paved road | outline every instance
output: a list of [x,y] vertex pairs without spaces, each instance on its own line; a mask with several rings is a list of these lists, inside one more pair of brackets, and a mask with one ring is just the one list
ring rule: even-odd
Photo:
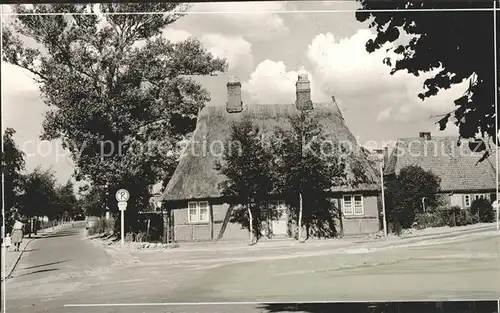
[[[499,235],[494,231],[440,239],[429,239],[388,249],[371,250],[364,248],[341,249],[327,254],[311,251],[309,256],[304,255],[291,257],[277,251],[215,251],[211,253],[196,251],[137,252],[133,253],[107,250],[85,238],[82,224],[75,228],[58,231],[45,238],[34,241],[20,262],[11,279],[7,280],[7,312],[73,312],[77,313],[104,312],[134,313],[139,312],[218,312],[222,313],[279,312],[331,312],[337,309],[321,304],[298,307],[280,304],[200,304],[187,306],[165,305],[137,306],[136,303],[216,302],[249,301],[269,302],[370,300],[375,301],[391,300],[458,299],[500,299]],[[70,304],[107,304],[127,304],[120,306],[64,306]]]

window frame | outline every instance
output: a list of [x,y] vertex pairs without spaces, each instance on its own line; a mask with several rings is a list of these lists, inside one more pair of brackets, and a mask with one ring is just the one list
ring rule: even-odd
[[[353,194],[353,215],[359,215],[357,216],[363,215],[365,214],[364,209],[364,202],[363,195],[359,194],[355,194],[354,196]],[[360,197],[361,209],[361,213],[356,213],[356,197]]]
[[[364,198],[362,194],[344,194],[346,195],[342,195],[341,203],[342,205],[342,209],[343,215],[348,216],[361,216],[365,215],[364,204]],[[357,207],[361,209],[360,213],[356,211],[356,205],[357,201],[360,206]],[[349,205],[347,207],[346,202],[346,198],[350,198],[350,201],[348,201]],[[356,196],[360,198],[360,200],[356,200]]]
[[[354,199],[353,195],[349,195],[351,194],[347,195],[343,195],[342,198],[342,210],[343,214],[347,216],[351,216],[354,215]],[[346,206],[346,197],[349,197],[350,199],[350,205],[348,206]],[[345,211],[348,207],[351,211],[349,212]]]
[[[208,201],[199,201],[198,204],[198,222],[201,223],[209,223],[210,221],[210,216],[209,205]],[[205,209],[206,209],[206,220],[201,218],[201,214],[202,208]],[[202,206],[201,203],[206,204],[206,206]]]
[[467,194],[465,194],[464,197],[464,204],[465,208],[467,208],[471,207],[472,199],[471,195]]
[[[210,222],[210,205],[208,201],[189,201],[188,204],[188,223],[192,224],[195,223],[201,223],[205,224]],[[206,220],[201,218],[202,204],[201,206],[202,203],[207,205],[202,207],[207,209],[207,218]],[[191,219],[193,215],[197,216],[196,217],[195,219]],[[191,214],[192,210],[195,210],[195,214]],[[194,204],[195,206],[193,207],[189,207]]]

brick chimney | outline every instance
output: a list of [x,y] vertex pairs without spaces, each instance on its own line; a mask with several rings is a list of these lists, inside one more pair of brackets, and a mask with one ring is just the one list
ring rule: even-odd
[[299,74],[298,76],[298,80],[296,83],[296,108],[299,110],[310,110],[314,107],[313,106],[311,99],[311,95],[310,82],[308,79],[308,75],[306,74]]
[[429,132],[420,132],[419,135],[420,138],[424,138],[426,140],[431,140],[431,133]]
[[229,79],[227,85],[227,89],[228,99],[226,104],[226,108],[227,112],[232,113],[237,113],[242,111],[243,109],[243,105],[241,97],[241,83],[237,77],[229,77]]

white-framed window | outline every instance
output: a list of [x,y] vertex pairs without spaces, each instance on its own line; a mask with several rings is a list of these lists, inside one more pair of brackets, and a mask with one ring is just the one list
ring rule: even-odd
[[198,211],[197,202],[189,202],[188,205],[188,221],[191,222],[197,222],[198,220]]
[[209,222],[209,206],[208,201],[201,201],[197,202],[188,202],[188,222],[193,223],[200,223]]
[[344,215],[353,215],[354,211],[352,195],[344,195],[342,201],[342,206]]
[[363,196],[361,195],[344,195],[342,199],[342,203],[343,213],[345,215],[364,215]]
[[471,205],[471,196],[469,195],[464,195],[464,203],[465,207],[470,207]]
[[364,215],[363,197],[360,195],[354,195],[354,215]]

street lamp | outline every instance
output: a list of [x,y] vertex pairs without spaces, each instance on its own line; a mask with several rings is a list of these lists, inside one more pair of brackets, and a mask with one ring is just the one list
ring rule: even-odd
[[383,170],[384,172],[384,156],[379,154],[378,160],[380,165],[380,170],[381,188],[382,208],[383,222],[384,238],[387,238],[387,227],[385,203],[384,183]]

